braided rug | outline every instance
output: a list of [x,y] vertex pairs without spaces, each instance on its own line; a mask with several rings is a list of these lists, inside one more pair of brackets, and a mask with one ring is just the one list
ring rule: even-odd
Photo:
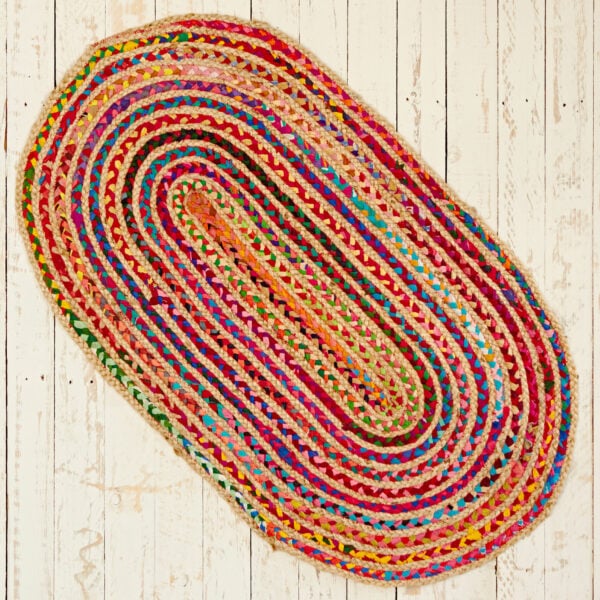
[[273,544],[346,576],[383,583],[420,582],[460,571],[492,557],[545,516],[557,494],[572,443],[574,373],[562,335],[531,280],[513,256],[388,124],[308,52],[270,26],[226,17],[190,15],[152,23],[94,44],[51,95],[30,137],[21,163],[18,212],[30,255],[49,299],[71,332],[102,372],[196,470],[206,476],[247,521]]

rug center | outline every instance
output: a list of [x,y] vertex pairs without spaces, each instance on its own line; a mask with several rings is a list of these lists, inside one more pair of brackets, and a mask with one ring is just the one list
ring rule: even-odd
[[[360,416],[363,426],[375,436],[401,428],[408,433],[416,427],[417,435],[428,428],[423,413],[423,395],[411,367],[387,348],[367,343],[372,335],[326,285],[326,281],[303,260],[297,248],[282,245],[257,211],[253,212],[247,202],[209,185],[203,180],[184,183],[173,195],[182,210],[181,217],[202,250],[219,258],[213,262],[227,278],[232,294],[251,305],[272,333],[287,345],[302,337],[294,333],[312,332],[313,347],[299,347],[299,366],[318,376],[328,388],[331,403],[343,403],[354,417]],[[361,340],[357,342],[347,322],[361,329]],[[334,373],[346,375],[342,381],[332,379]]]

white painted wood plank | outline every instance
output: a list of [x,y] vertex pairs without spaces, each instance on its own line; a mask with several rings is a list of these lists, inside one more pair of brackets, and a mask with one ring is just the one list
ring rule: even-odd
[[[545,99],[544,76],[544,1],[538,0],[526,3],[510,0],[499,5],[498,42],[498,156],[498,196],[499,236],[517,255],[537,281],[542,281],[544,262],[544,169],[544,113]],[[544,577],[544,526],[541,525],[525,538],[498,556],[497,563],[497,586],[498,600],[526,599],[537,600],[543,587]]]
[[545,283],[546,297],[551,307],[556,310],[566,328],[573,357],[579,373],[578,416],[572,465],[565,488],[545,525],[545,600],[592,597],[592,406],[591,402],[592,308],[591,272],[592,268],[591,216],[592,212],[592,31],[593,26],[592,1],[581,0],[568,4],[554,0],[547,3],[546,24],[546,204]]
[[299,40],[302,45],[312,51],[317,58],[344,80],[347,81],[347,38],[348,34],[347,7],[347,0],[301,0],[299,7]]
[[234,16],[241,18],[250,18],[250,0],[157,0],[157,18],[161,18],[174,15],[187,14],[218,14]]
[[[348,7],[348,82],[351,88],[392,124],[396,124],[397,100],[397,85],[396,48],[397,40],[396,23],[397,5],[395,0],[386,0],[378,3],[377,10],[373,10],[373,3],[366,0],[350,0]],[[347,600],[358,600],[365,598],[372,600],[394,600],[397,591],[391,587],[377,587],[353,580],[348,582]]]
[[[600,4],[594,0],[593,5],[594,18],[593,23],[593,102],[592,106],[593,126],[593,135],[592,158],[593,162],[592,187],[592,206],[591,210],[593,251],[592,279],[593,285],[593,330],[592,375],[593,387],[592,391],[593,437],[593,477],[592,510],[594,515],[598,515],[600,492],[600,418],[593,412],[600,399],[600,377],[593,375],[599,371],[600,359],[600,181],[600,158],[597,151],[600,146],[600,110],[598,106],[600,94]],[[593,563],[592,568],[593,586],[592,593],[594,598],[600,598],[600,577],[595,575],[600,572],[600,519],[593,517]]]
[[[55,363],[54,368],[56,385],[55,406],[55,472],[54,495],[55,596],[63,598],[85,597],[90,599],[104,598],[104,385],[92,365],[61,324],[57,323],[55,335]],[[88,44],[104,36],[104,12],[86,2],[67,0],[56,0],[56,63],[57,81],[60,81]]]
[[157,493],[164,489],[163,483],[157,484],[155,453],[158,442],[157,435],[133,410],[119,394],[107,387],[105,415],[105,541],[106,552],[105,563],[105,597],[151,598],[155,587],[154,557],[155,551],[155,498]]
[[[251,540],[252,598],[261,598],[276,600],[280,598],[297,597],[298,593],[299,567],[299,560],[289,554],[279,550],[275,550],[261,537],[251,532]],[[299,35],[299,0],[285,0],[275,3],[268,0],[251,0],[251,15],[253,20],[264,21],[281,30],[297,40]]]
[[299,35],[300,19],[300,0],[285,0],[275,3],[269,0],[251,0],[252,20],[264,21],[277,28],[297,40]]
[[[426,162],[443,178],[445,171],[445,145],[446,123],[445,90],[446,55],[445,38],[445,0],[436,0],[429,3],[398,0],[397,39],[398,49],[397,70],[398,74],[397,91],[398,110],[397,119],[397,130],[423,157]],[[397,599],[443,600],[445,596],[445,583],[436,582],[422,587],[398,590]]]
[[251,598],[251,547],[249,527],[211,485],[204,482],[203,499],[203,518],[204,538],[203,555],[204,583],[203,587],[205,599],[226,600],[231,597],[242,600]]
[[[0,261],[0,283],[3,287],[0,298],[0,389],[6,394],[6,379],[7,347],[6,342],[7,278],[5,259],[7,251],[6,244],[6,212],[5,208],[0,208],[0,243],[2,247],[2,257]],[[7,458],[6,447],[3,442],[0,446],[0,463],[2,467],[0,474],[0,484],[4,492],[0,501],[0,565],[2,569],[0,580],[0,597],[6,597],[6,581],[4,576],[7,564],[6,541],[7,534],[6,523],[7,511],[6,492],[7,480],[5,467]],[[0,136],[2,136],[2,142],[0,146],[0,181],[4,183],[0,191],[0,205],[6,208],[7,177],[6,163],[7,159],[7,87],[5,83],[0,89]],[[6,52],[7,30],[7,8],[5,3],[0,13],[0,65],[3,76],[7,73],[7,57]],[[7,419],[7,405],[5,397],[4,407],[0,412],[0,430],[6,433]]]
[[398,0],[398,32],[397,36],[398,52],[398,87],[397,95],[398,105],[397,128],[400,133],[422,156],[429,165],[443,178],[445,167],[445,136],[446,120],[445,95],[445,0],[434,0],[430,2],[415,2],[411,0]]
[[[9,524],[8,529],[8,598],[67,597],[83,583],[89,597],[99,597],[101,569],[93,534],[100,510],[96,498],[106,496],[106,597],[208,598],[249,597],[251,577],[253,598],[342,598],[340,577],[321,573],[281,552],[273,552],[253,535],[254,570],[250,572],[249,531],[208,485],[203,488],[200,480],[109,386],[104,386],[61,331],[57,331],[57,434],[54,438],[52,343],[53,320],[48,305],[36,285],[15,226],[13,175],[19,153],[40,106],[32,102],[53,87],[52,5],[12,0],[8,3],[7,208],[6,222],[8,227],[7,382]],[[596,60],[600,63],[598,25],[592,15],[592,0],[577,2],[574,9],[548,2],[548,29],[542,31],[541,1],[500,3],[499,55],[489,14],[481,15],[487,4],[449,2],[449,16],[459,10],[462,16],[448,20],[448,36],[455,53],[449,53],[449,182],[494,227],[497,213],[500,234],[536,274],[546,265],[545,296],[565,323],[580,375],[580,405],[575,464],[562,497],[546,524],[498,559],[498,598],[592,598],[591,335],[591,218],[599,232],[598,185],[592,191],[592,158],[598,182],[600,165],[591,148],[592,124],[599,133],[598,113],[592,123],[591,30],[596,32]],[[439,11],[400,0],[398,46],[398,127],[441,175],[445,161],[438,142],[445,115],[437,103],[441,69],[439,58]],[[391,46],[368,23],[385,22],[386,3],[350,2],[350,85],[394,122],[397,102],[385,92],[388,66],[380,53]],[[286,4],[254,1],[253,14],[295,34],[335,71],[344,72],[345,51],[337,20],[330,30],[332,4],[337,19],[346,2]],[[421,589],[398,590],[398,598],[494,598],[494,578],[477,570]],[[544,113],[539,66],[542,35],[547,36],[547,203],[545,235],[530,224],[540,217],[535,194],[540,184],[540,128]],[[154,19],[152,2],[110,2],[106,17],[110,33]],[[247,2],[157,0],[158,16],[188,12],[220,12],[243,15]],[[83,44],[100,34],[104,16],[98,5],[79,2],[70,8]],[[496,83],[489,59],[499,60],[499,98],[512,104],[498,107],[498,202],[485,186],[495,184],[493,148]],[[103,420],[100,411],[89,412],[106,395],[106,483],[99,479],[101,435],[92,428]],[[67,0],[59,0],[57,68],[73,52],[59,15]],[[348,598],[394,598],[394,592],[350,583]],[[594,239],[596,255],[594,278],[599,279],[600,243]],[[88,371],[71,379],[76,363]],[[97,436],[85,445],[81,430]],[[205,513],[198,523],[189,508]],[[594,309],[600,309],[600,296],[595,288]],[[80,455],[71,453],[72,444],[79,444]],[[353,10],[366,17],[352,21]],[[54,480],[55,442],[57,474]],[[204,498],[194,504],[200,490]]]
[[373,10],[373,3],[366,0],[349,0],[348,9],[348,80],[350,87],[392,124],[396,123],[396,106],[397,102],[396,85],[396,0],[383,0],[377,4],[377,10]]
[[54,573],[53,515],[53,431],[54,421],[53,398],[53,319],[51,310],[36,281],[17,228],[15,197],[16,168],[29,131],[41,108],[39,100],[52,89],[54,68],[52,2],[12,1],[8,3],[8,72],[7,140],[8,146],[7,251],[7,343],[8,353],[7,376],[8,460],[7,471],[9,501],[7,597],[21,599],[52,597]]
[[495,230],[497,222],[496,175],[497,171],[496,140],[496,102],[497,84],[496,61],[496,1],[484,0],[478,3],[467,3],[456,0],[447,0],[447,121],[448,141],[447,158],[448,182],[467,203],[474,207],[487,224]]
[[[200,578],[201,591],[188,597],[209,599],[250,598],[250,529],[214,488],[177,458],[177,465],[173,465],[181,474],[189,491],[174,498],[172,494],[160,500],[166,514],[169,505],[179,498],[180,510],[173,513],[181,519],[181,533],[187,547],[196,547],[201,540],[201,555],[196,557],[197,549],[180,567],[180,571],[190,570]],[[204,0],[200,1],[180,0],[158,0],[157,5],[157,19],[171,15],[192,13],[203,14],[215,13],[245,18],[250,18],[250,0]],[[174,566],[181,554],[175,546],[176,540],[163,539],[165,554],[171,550]],[[192,530],[184,536],[185,523],[193,522],[194,529],[201,528],[201,536],[195,537]],[[190,504],[194,507],[193,511],[184,511]],[[192,558],[199,564],[195,567],[192,563]],[[164,595],[169,590],[165,586]],[[172,460],[166,459],[170,465]]]
[[202,478],[174,452],[165,440],[158,439],[155,457],[155,479],[157,483],[154,493],[154,560],[155,584],[151,598],[166,598],[175,597],[184,600],[198,600],[221,597],[205,593],[205,578],[209,571],[204,566],[203,515],[205,508],[203,499]]
[[[205,507],[203,499],[203,481],[200,475],[196,473],[174,453],[165,441],[160,440],[156,452],[155,466],[157,479],[165,484],[155,495],[155,516],[154,557],[156,577],[154,597],[165,598],[171,595],[187,599],[211,598],[206,592],[205,579],[209,573],[205,568],[204,562],[203,517]],[[194,12],[203,12],[202,8],[189,2],[170,2],[158,0],[155,4],[157,19],[173,15]]]
[[[302,45],[310,50],[327,66],[343,79],[347,80],[347,5],[346,0],[334,0],[318,1],[302,0],[300,4],[299,23],[299,40]],[[305,561],[299,561],[299,597],[308,600],[346,600],[346,582],[344,578],[338,575],[319,570],[314,566]]]
[[[107,550],[105,561],[105,598],[153,598],[160,574],[155,571],[156,538],[155,515],[157,495],[168,487],[157,474],[158,463],[156,456],[162,440],[134,410],[122,396],[107,384],[105,390],[105,542]],[[106,0],[106,34],[111,35],[130,27],[152,21],[155,17],[153,1],[117,0]]]
[[[495,231],[497,224],[497,107],[496,36],[497,32],[496,1],[484,0],[478,3],[467,3],[456,0],[447,0],[447,180],[459,196],[476,211],[483,220]],[[459,598],[466,600],[493,599],[496,595],[495,561],[491,561],[441,583],[447,598]]]
[[[185,482],[192,490],[189,495],[182,495],[182,502],[179,510],[194,522],[194,527],[200,527],[202,531],[202,540],[199,570],[202,580],[202,596],[196,595],[189,597],[207,599],[250,598],[251,565],[250,554],[250,528],[239,517],[213,487],[182,463],[187,475]],[[170,15],[191,13],[204,14],[215,13],[250,19],[250,0],[203,0],[199,1],[179,0],[158,0],[157,5],[157,17],[161,18]],[[185,514],[185,502],[189,503],[189,498],[198,498],[194,514]],[[193,541],[188,538],[187,543],[192,545]],[[166,497],[165,504],[172,499]]]

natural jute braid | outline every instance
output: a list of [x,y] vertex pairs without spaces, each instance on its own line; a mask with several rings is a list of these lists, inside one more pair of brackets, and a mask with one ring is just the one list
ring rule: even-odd
[[18,213],[22,233],[43,290],[68,330],[103,374],[194,469],[204,476],[254,529],[274,545],[335,573],[384,585],[417,584],[471,568],[495,556],[546,517],[563,484],[573,442],[576,374],[559,323],[544,304],[530,274],[389,123],[304,48],[267,24],[214,15],[188,15],[150,23],[93,44],[51,95],[31,133],[19,167]]

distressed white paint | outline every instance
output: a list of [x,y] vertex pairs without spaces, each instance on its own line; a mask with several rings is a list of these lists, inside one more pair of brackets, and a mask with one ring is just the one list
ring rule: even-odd
[[[347,77],[349,85],[371,106],[376,106],[380,112],[390,123],[395,125],[397,97],[396,86],[396,53],[397,35],[396,12],[396,0],[382,0],[377,7],[377,19],[373,19],[373,3],[369,0],[350,0],[348,7],[348,66]],[[373,600],[394,600],[395,594],[394,590],[389,588],[374,588],[360,582],[348,581],[347,600],[360,600],[366,597]]]
[[[593,252],[592,276],[593,290],[592,310],[594,315],[592,336],[593,340],[592,354],[594,358],[592,364],[592,374],[597,367],[597,359],[600,355],[600,321],[597,316],[600,312],[600,277],[599,273],[600,261],[600,188],[600,161],[595,154],[600,138],[600,111],[595,100],[600,98],[600,39],[600,4],[594,0],[593,7],[593,51],[592,55],[593,63],[593,88],[592,97],[594,101],[592,108],[593,141],[592,158],[593,163],[592,184],[592,204],[591,217]],[[593,454],[589,458],[593,465],[593,482],[592,511],[597,510],[593,500],[600,497],[600,443],[600,419],[594,418],[593,440],[592,444]],[[594,518],[591,533],[593,537],[593,555],[592,574],[598,568],[600,573],[600,551],[596,551],[596,544],[600,539],[600,519]],[[593,412],[594,400],[600,397],[600,377],[592,377],[592,403],[587,413],[583,413],[583,418],[589,419]],[[600,598],[600,577],[593,577],[593,598]]]
[[[2,389],[6,389],[6,328],[0,328],[0,385]],[[7,116],[6,86],[2,86],[0,90],[0,131],[6,132]],[[0,500],[0,535],[6,540],[6,494]],[[0,176],[6,181],[6,153],[7,149],[5,139],[0,146]],[[4,7],[3,12],[0,16],[0,39],[6,39],[7,29],[6,7]],[[7,64],[6,45],[1,45],[0,50],[0,67],[3,73],[7,73]],[[0,211],[0,239],[6,239],[6,222],[7,216],[4,211]],[[6,294],[0,294],[0,319],[6,319]],[[6,402],[5,407],[0,413],[0,428],[6,432],[7,417]],[[0,564],[6,565],[7,561],[6,544],[2,544],[0,548]],[[0,460],[5,466],[7,461],[6,447],[3,443],[0,449]],[[5,261],[0,261],[0,278],[6,282],[6,270]],[[0,582],[0,597],[6,596],[6,579],[2,578]],[[6,472],[3,468],[0,478],[0,484],[6,489],[7,481]]]
[[[311,2],[301,2],[299,9],[299,26],[298,33],[300,42],[314,53],[332,69],[346,80],[347,74],[347,0],[329,0],[325,2],[317,0]],[[307,600],[346,600],[346,580],[333,574],[320,571],[311,564],[300,561],[299,566],[298,597]]]
[[593,163],[599,156],[593,157],[593,3],[587,0],[574,0],[566,11],[564,3],[557,0],[549,0],[546,5],[546,146],[546,167],[545,270],[539,280],[549,302],[559,313],[562,322],[567,329],[572,352],[579,374],[579,419],[577,425],[572,468],[567,485],[545,525],[544,562],[544,591],[546,599],[559,600],[570,597],[588,598],[592,596],[592,557],[593,547],[592,524],[593,501],[592,492],[592,375],[593,371],[592,306],[592,193]]
[[[542,274],[544,262],[544,212],[537,209],[544,197],[545,160],[544,155],[544,1],[536,0],[525,4],[514,1],[502,3],[498,15],[498,29],[499,49],[498,58],[498,226],[500,235],[518,255],[526,267],[536,273]],[[538,527],[521,543],[510,548],[498,558],[497,583],[498,599],[509,600],[513,598],[535,599],[544,585],[544,554],[545,526]],[[532,229],[540,233],[534,236],[529,233]],[[530,57],[525,63],[522,56]]]
[[53,7],[49,0],[22,0],[8,3],[6,21],[8,58],[6,76],[7,102],[6,133],[7,145],[6,180],[7,199],[1,206],[6,208],[6,246],[4,250],[7,263],[6,281],[7,287],[7,358],[6,392],[7,420],[7,493],[9,497],[7,532],[7,598],[47,598],[54,590],[54,387],[54,321],[51,310],[31,272],[16,223],[14,194],[16,166],[29,129],[33,124],[41,107],[40,99],[51,91],[54,82]]
[[[420,6],[410,0],[398,0],[397,103],[397,128],[413,148],[424,156],[429,165],[443,175],[445,170],[446,94],[446,51],[445,28],[446,14],[444,0],[435,0],[428,11],[422,11]],[[454,595],[447,594],[447,582],[438,582],[406,593],[407,598],[422,600],[434,600],[458,597],[467,593],[473,581],[460,578],[458,582],[459,588]]]
[[[56,391],[55,400],[55,439],[62,441],[55,445],[54,469],[55,473],[54,492],[55,501],[54,518],[54,552],[55,596],[61,597],[73,596],[76,589],[80,597],[99,598],[104,597],[104,454],[104,383],[97,375],[93,367],[63,328],[58,326],[55,333],[56,360],[54,366]],[[67,2],[63,0],[56,3],[56,31],[70,33],[56,36],[56,62],[57,80],[78,59],[82,46],[105,36],[104,17],[84,2]]]
[[[600,419],[592,420],[593,393],[600,393],[599,377],[592,384],[594,336],[596,357],[600,351],[599,309],[600,162],[594,152],[600,132],[599,110],[594,111],[594,91],[600,95],[600,18],[592,0],[525,0],[467,0],[7,0],[0,15],[0,62],[7,76],[0,93],[1,124],[6,142],[0,173],[6,182],[0,217],[0,239],[6,240],[0,272],[6,291],[0,294],[0,318],[7,322],[0,332],[0,380],[6,391],[6,411],[0,414],[0,428],[6,422],[7,444],[0,447],[8,496],[8,519],[0,498],[0,529],[7,540],[0,550],[7,577],[0,577],[0,592],[9,599],[75,598],[344,600],[441,599],[564,600],[593,598],[593,539],[600,540],[600,518],[593,523],[593,465],[600,465],[600,454],[593,442],[600,434]],[[566,328],[580,377],[580,406],[574,462],[565,490],[547,521],[492,562],[463,575],[417,589],[376,589],[324,572],[271,547],[239,520],[212,487],[191,471],[109,385],[105,384],[54,320],[30,269],[15,223],[14,188],[17,159],[44,97],[87,44],[111,33],[164,16],[189,12],[216,12],[269,21],[312,50],[404,134],[407,140],[450,184],[521,257]]]
[[[448,0],[446,22],[447,53],[446,118],[447,144],[446,163],[447,181],[461,196],[495,230],[497,226],[497,122],[496,99],[497,88],[496,45],[497,28],[496,13],[496,2],[492,0],[481,0],[477,2],[465,2],[461,0]],[[496,590],[495,562],[488,562],[477,569],[469,571],[459,578],[452,578],[442,583],[446,599],[479,600],[483,598],[494,598]]]

